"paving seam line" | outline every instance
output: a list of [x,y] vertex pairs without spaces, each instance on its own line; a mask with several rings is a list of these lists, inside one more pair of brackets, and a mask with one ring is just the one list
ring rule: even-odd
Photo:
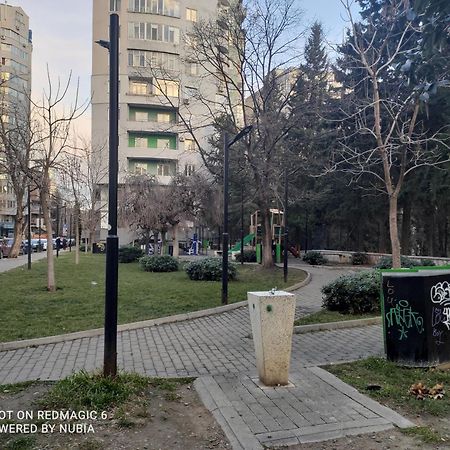
[[379,403],[367,396],[359,392],[358,390],[344,382],[332,374],[319,367],[309,367],[308,370],[309,370],[331,386],[339,390],[339,391],[353,400],[359,403],[376,414],[390,421],[400,428],[407,428],[416,427],[416,425],[393,410]]
[[[129,331],[144,328],[161,325],[196,319],[234,310],[248,305],[247,300],[226,305],[196,311],[153,319],[125,324],[118,325],[117,330],[119,332]],[[86,338],[101,336],[104,334],[104,328],[93,329],[58,335],[0,343],[0,352],[3,351],[15,350],[28,347],[34,347]],[[294,291],[309,284],[311,278],[311,274],[303,269],[298,269],[307,273],[307,277],[303,281],[283,289],[288,292]]]

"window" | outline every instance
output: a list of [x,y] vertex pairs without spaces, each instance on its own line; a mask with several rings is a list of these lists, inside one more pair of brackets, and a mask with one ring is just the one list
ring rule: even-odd
[[179,28],[168,25],[156,24],[145,22],[128,22],[128,35],[129,39],[134,39],[164,42],[178,44],[180,35]]
[[135,121],[142,122],[148,122],[148,113],[144,111],[136,111],[135,114]]
[[170,165],[166,163],[159,163],[161,164],[157,164],[157,175],[160,176],[170,176]]
[[194,76],[198,75],[198,64],[196,63],[188,63],[187,69],[188,74]]
[[110,0],[110,10],[111,12],[115,12],[120,11],[121,4],[121,0]]
[[171,140],[167,139],[158,138],[157,141],[157,148],[161,148],[166,149],[170,148],[170,141]]
[[171,115],[168,113],[157,113],[157,122],[160,123],[170,123],[171,121]]
[[165,95],[171,97],[178,97],[179,95],[179,86],[177,82],[169,80],[163,80],[159,79],[154,82],[154,93],[157,95]]
[[173,17],[180,17],[180,0],[129,0],[129,10],[132,12],[149,13],[156,14],[165,15]]
[[186,20],[193,22],[197,22],[197,10],[189,8],[186,8]]
[[196,144],[194,140],[192,139],[185,139],[184,144],[185,149],[186,151],[191,153],[196,151]]
[[146,81],[142,81],[130,80],[129,85],[129,90],[130,94],[135,95],[147,95],[151,93],[150,88],[150,83]]
[[148,139],[145,137],[136,137],[134,138],[135,142],[135,147],[146,148],[148,147]]
[[135,163],[134,172],[134,173],[139,175],[143,175],[147,174],[148,168],[147,164],[145,163]]
[[185,165],[184,174],[186,176],[190,176],[194,174],[195,170],[195,165],[191,164],[187,164]]
[[147,51],[143,50],[128,50],[128,65],[132,67],[145,67],[162,68],[166,70],[179,70],[179,59],[178,55],[169,53]]

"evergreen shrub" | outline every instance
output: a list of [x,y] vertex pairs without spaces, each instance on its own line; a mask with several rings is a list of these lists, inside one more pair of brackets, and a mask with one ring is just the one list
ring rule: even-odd
[[119,253],[118,258],[120,263],[131,263],[137,261],[143,255],[143,251],[140,248],[132,246],[125,246],[120,248],[119,249]]
[[[392,256],[383,256],[385,257],[381,257],[377,264],[376,263],[375,268],[380,269],[391,269],[392,267]],[[411,268],[422,265],[421,264],[421,262],[413,260],[404,256],[401,256],[401,267],[404,268]]]
[[356,252],[352,254],[351,259],[352,265],[364,265],[368,264],[368,257],[366,253],[360,252]]
[[[256,251],[254,250],[244,250],[243,255],[243,261],[246,262],[255,262],[257,261],[256,256]],[[235,257],[237,261],[241,262],[241,254],[240,252],[236,254]]]
[[303,256],[303,260],[311,265],[323,265],[327,263],[327,259],[319,252],[315,251],[309,251]]
[[[220,281],[222,278],[222,260],[217,258],[207,258],[196,261],[192,261],[185,266],[185,270],[187,274],[191,280],[212,281]],[[232,264],[228,264],[228,280],[235,280],[237,277],[237,273],[236,266]]]
[[152,256],[144,256],[139,259],[139,263],[141,267],[144,271],[151,272],[171,272],[178,271],[178,263],[177,259],[171,256],[167,255],[154,255]]
[[360,273],[342,276],[330,283],[322,287],[323,299],[323,307],[331,311],[337,311],[346,314],[360,314],[380,311],[380,274],[376,271],[365,271]]

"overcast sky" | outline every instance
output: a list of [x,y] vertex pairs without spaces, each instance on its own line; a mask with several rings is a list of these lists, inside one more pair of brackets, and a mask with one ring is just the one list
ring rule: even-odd
[[[21,6],[30,19],[30,27],[33,32],[33,54],[32,81],[33,95],[38,96],[47,85],[46,70],[47,63],[53,78],[61,77],[65,81],[71,69],[74,79],[80,79],[81,99],[88,99],[90,95],[90,90],[92,23],[92,0],[9,0],[8,5]],[[305,12],[305,21],[308,25],[317,19],[322,22],[328,38],[331,42],[341,42],[345,23],[343,19],[343,10],[340,0],[299,0],[299,4]],[[88,113],[77,127],[84,136],[90,135],[90,117]]]

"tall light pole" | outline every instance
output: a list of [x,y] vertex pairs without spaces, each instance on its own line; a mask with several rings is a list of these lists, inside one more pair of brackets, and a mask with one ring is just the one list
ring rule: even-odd
[[119,81],[119,16],[111,13],[110,18],[110,42],[101,40],[96,42],[103,47],[109,50],[109,128],[109,175],[108,222],[108,234],[106,242],[106,271],[105,304],[104,359],[104,366],[103,373],[105,377],[117,375],[117,320],[118,298],[118,259],[119,239],[117,235],[117,202],[118,180],[118,141]]
[[241,247],[240,251],[241,259],[241,265],[245,264],[244,263],[244,203],[243,188],[243,184],[241,184],[241,227],[240,231]]
[[288,170],[289,169],[285,168],[284,180],[285,184],[284,189],[285,187],[284,196],[284,215],[283,213],[284,221],[284,243],[283,264],[284,282],[287,283],[288,271]]
[[250,125],[241,130],[239,133],[230,140],[226,131],[224,134],[224,165],[223,167],[224,183],[223,195],[224,193],[223,219],[222,250],[222,304],[228,304],[228,253],[229,249],[228,240],[228,188],[229,180],[228,182],[229,174],[229,148],[235,143],[250,133],[253,127]]
[[27,260],[27,267],[29,271],[31,268],[31,254],[32,250],[31,239],[31,198],[30,185],[28,185],[27,190],[27,194],[28,198],[27,205],[28,220],[27,227],[27,245],[28,249]]

